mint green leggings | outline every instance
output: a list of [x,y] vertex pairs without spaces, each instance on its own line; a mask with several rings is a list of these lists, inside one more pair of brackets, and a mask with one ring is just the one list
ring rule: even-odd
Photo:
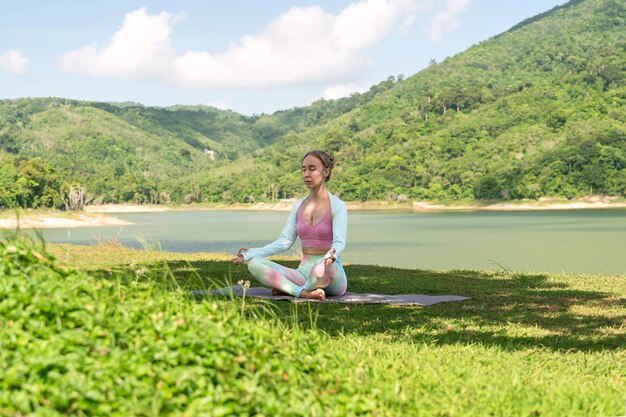
[[298,269],[294,269],[286,267],[262,257],[254,257],[248,261],[248,268],[251,274],[262,284],[298,297],[303,289],[309,291],[319,288],[324,288],[326,295],[343,295],[347,288],[347,278],[341,263],[335,262],[328,266],[324,265],[323,255],[308,255],[304,254]]

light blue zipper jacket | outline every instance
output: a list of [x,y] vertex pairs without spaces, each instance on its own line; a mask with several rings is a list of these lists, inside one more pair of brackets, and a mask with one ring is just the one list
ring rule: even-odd
[[[296,218],[296,214],[303,201],[309,196],[300,199],[294,203],[289,216],[278,239],[271,243],[259,248],[252,248],[241,253],[246,261],[254,257],[265,257],[286,251],[293,245],[297,237]],[[344,202],[330,192],[328,193],[331,205],[333,236],[333,241],[331,249],[335,249],[336,262],[341,266],[340,254],[344,250],[346,242],[347,226],[347,210]],[[331,257],[330,250],[325,254],[324,259]]]

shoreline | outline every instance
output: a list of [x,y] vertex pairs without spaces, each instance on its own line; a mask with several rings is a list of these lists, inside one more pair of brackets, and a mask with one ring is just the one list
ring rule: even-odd
[[584,201],[579,200],[568,202],[541,202],[497,203],[483,206],[467,205],[452,206],[438,205],[424,202],[414,203],[414,211],[503,211],[538,211],[561,210],[594,209],[615,209],[626,208],[626,202],[590,201]]
[[[28,213],[32,210],[19,210],[19,228],[67,228],[97,226],[125,226],[133,223],[113,216],[117,214],[180,211],[289,211],[296,199],[278,201],[277,203],[229,204],[178,206],[142,205],[122,204],[108,204],[96,206],[88,206],[81,212],[70,213],[58,211]],[[571,201],[545,198],[537,201],[523,201],[508,203],[497,203],[481,205],[473,204],[438,204],[424,201],[406,202],[375,201],[359,202],[346,202],[347,210],[352,211],[397,211],[408,212],[477,211],[529,211],[552,210],[601,209],[617,209],[626,208],[626,201],[617,201],[612,197],[590,197]],[[0,211],[0,229],[16,229],[18,223],[14,212]]]
[[0,230],[5,229],[41,229],[64,228],[108,226],[125,226],[133,223],[114,217],[101,214],[89,214],[82,212],[80,213],[74,213],[70,216],[62,217],[57,214],[20,214],[18,225],[18,220],[15,216],[7,218],[0,218]]
[[[592,197],[587,199],[567,200],[541,199],[537,201],[524,201],[495,203],[482,205],[474,204],[441,204],[424,201],[404,202],[382,201],[346,202],[346,206],[349,211],[357,211],[376,210],[425,212],[432,211],[516,211],[549,210],[598,209],[626,208],[626,201],[618,201],[614,198],[602,197]],[[177,206],[140,205],[119,205],[109,204],[97,206],[89,206],[85,208],[85,212],[110,214],[121,213],[130,213],[176,211],[232,211],[289,211],[296,199],[290,199],[272,203],[252,203],[248,204],[240,203],[228,204]]]

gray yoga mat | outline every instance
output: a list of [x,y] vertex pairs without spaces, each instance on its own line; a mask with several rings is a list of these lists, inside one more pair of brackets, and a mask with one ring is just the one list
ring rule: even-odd
[[[440,295],[436,296],[413,294],[405,294],[391,295],[367,293],[359,293],[347,292],[341,296],[327,296],[325,301],[306,299],[283,295],[271,295],[271,288],[261,287],[252,287],[245,290],[245,296],[273,300],[284,300],[294,302],[330,302],[364,304],[379,304],[410,305],[427,306],[442,302],[469,300],[467,297],[452,295]],[[239,285],[211,290],[206,292],[201,290],[191,290],[190,292],[196,295],[202,296],[207,295],[228,295],[243,296],[243,287]]]

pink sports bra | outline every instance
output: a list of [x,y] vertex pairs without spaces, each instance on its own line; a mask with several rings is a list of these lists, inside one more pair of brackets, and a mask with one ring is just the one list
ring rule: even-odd
[[302,247],[329,248],[332,246],[333,240],[332,220],[330,214],[330,208],[323,218],[314,225],[307,225],[299,209],[297,215],[297,233],[301,240]]

